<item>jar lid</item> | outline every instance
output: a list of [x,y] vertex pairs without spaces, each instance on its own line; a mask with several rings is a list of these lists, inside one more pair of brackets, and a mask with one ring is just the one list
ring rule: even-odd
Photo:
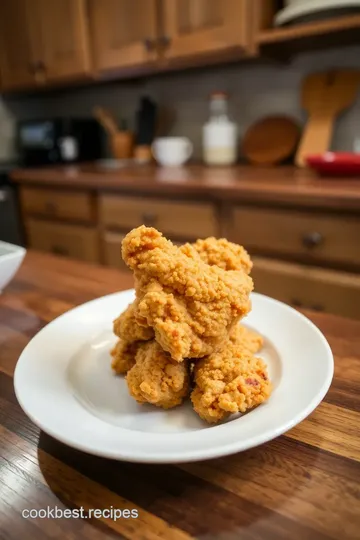
[[226,92],[222,91],[215,91],[210,94],[210,99],[215,99],[213,98],[220,99],[228,99],[228,94]]

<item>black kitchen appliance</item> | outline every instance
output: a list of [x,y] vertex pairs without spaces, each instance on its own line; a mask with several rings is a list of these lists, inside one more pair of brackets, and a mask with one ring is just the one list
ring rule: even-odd
[[18,245],[24,245],[24,237],[21,224],[18,200],[17,186],[10,181],[9,176],[10,172],[15,168],[18,167],[18,163],[0,163],[0,240],[3,241]]
[[68,163],[68,159],[66,159],[62,150],[62,142],[66,139],[71,139],[72,143],[75,148],[74,156],[72,162],[77,162],[92,161],[103,157],[103,144],[102,131],[99,124],[95,119],[87,118],[53,118],[55,119],[33,120],[21,121],[18,125],[18,131],[17,135],[18,149],[23,166],[35,166]]

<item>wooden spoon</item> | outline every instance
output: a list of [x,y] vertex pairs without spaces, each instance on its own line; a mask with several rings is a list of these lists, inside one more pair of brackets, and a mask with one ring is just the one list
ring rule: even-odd
[[110,113],[104,109],[100,107],[96,107],[93,111],[93,113],[95,117],[104,128],[111,136],[115,136],[118,132],[118,127],[114,119]]
[[296,164],[300,166],[306,166],[306,157],[311,154],[322,154],[330,149],[333,133],[335,121],[340,112],[351,106],[355,99],[359,88],[360,80],[360,72],[353,70],[343,70],[330,72],[313,74],[306,78],[303,85],[302,94],[302,106],[308,112],[309,116],[296,157]]

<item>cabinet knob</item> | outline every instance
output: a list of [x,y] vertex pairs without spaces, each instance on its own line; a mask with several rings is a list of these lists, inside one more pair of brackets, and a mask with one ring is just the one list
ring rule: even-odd
[[50,201],[47,201],[45,205],[46,211],[50,212],[54,212],[54,214],[57,210],[57,205],[54,203]]
[[317,305],[313,305],[309,308],[312,309],[314,311],[321,312],[325,311],[324,306],[316,304]]
[[155,40],[150,38],[145,38],[143,42],[145,49],[149,52],[153,51],[155,48]]
[[37,72],[38,71],[44,71],[46,70],[46,66],[44,62],[42,61],[38,61],[36,65]]
[[43,61],[37,61],[35,62],[30,62],[28,65],[28,69],[31,74],[35,74],[41,71],[45,71],[46,70],[46,66]]
[[29,62],[28,67],[28,69],[29,73],[34,75],[36,73],[37,69],[37,63],[33,62]]
[[318,246],[322,243],[324,239],[321,233],[317,232],[312,232],[304,235],[302,239],[302,242],[305,247],[309,249],[312,249]]
[[165,35],[164,36],[160,36],[158,39],[158,45],[163,49],[167,48],[170,46],[171,40],[169,36]]
[[156,223],[157,219],[157,215],[153,213],[149,212],[150,213],[144,213],[142,216],[142,220],[144,225],[148,226],[152,226]]
[[291,300],[291,305],[296,308],[300,308],[309,309],[314,311],[321,312],[325,311],[325,307],[319,304],[316,304],[308,306],[305,305],[298,299],[295,298]]
[[52,246],[51,250],[54,254],[63,255],[68,255],[68,251],[64,248],[60,246],[55,245],[53,246]]

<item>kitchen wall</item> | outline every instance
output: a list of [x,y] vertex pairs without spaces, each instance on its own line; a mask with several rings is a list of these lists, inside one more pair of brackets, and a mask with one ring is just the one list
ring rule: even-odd
[[[222,89],[230,93],[231,114],[238,124],[241,136],[249,125],[265,115],[276,113],[289,114],[303,123],[307,115],[301,109],[299,98],[301,81],[307,73],[332,68],[360,68],[360,46],[306,54],[298,57],[288,65],[251,63],[169,74],[165,74],[135,82],[122,82],[92,86],[84,89],[70,89],[32,96],[0,97],[0,160],[14,155],[14,123],[16,119],[46,116],[65,115],[89,115],[95,105],[101,105],[111,110],[119,119],[124,117],[133,126],[135,109],[142,94],[149,94],[164,108],[166,120],[163,131],[176,135],[185,135],[191,138],[195,145],[195,156],[201,157],[201,127],[208,115],[208,107],[207,98],[210,92],[216,89]],[[358,98],[352,109],[343,114],[338,123],[333,143],[333,149],[353,151],[356,138],[360,141],[360,92]]]

